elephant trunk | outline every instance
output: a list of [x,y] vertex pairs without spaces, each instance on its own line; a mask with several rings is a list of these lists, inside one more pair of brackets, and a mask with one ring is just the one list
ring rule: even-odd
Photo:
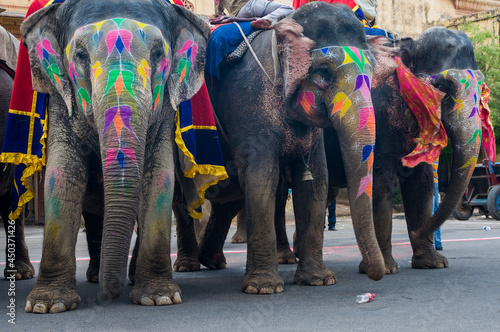
[[434,214],[427,223],[423,224],[420,230],[418,230],[413,234],[416,238],[431,237],[433,232],[445,222],[459,203],[468,184],[476,164],[481,144],[481,122],[478,111],[478,100],[477,95],[473,98],[470,97],[478,92],[478,84],[471,84],[470,88],[463,90],[461,96],[469,96],[468,101],[465,97],[449,98],[442,104],[443,108],[442,121],[447,132],[452,149],[452,156],[451,173],[448,187],[443,200]]
[[113,299],[119,297],[122,293],[126,276],[126,272],[131,238],[135,222],[138,215],[139,202],[137,198],[139,195],[140,179],[136,176],[131,176],[127,178],[122,178],[119,165],[108,170],[104,176],[105,204],[105,210],[103,234],[101,250],[102,254],[101,259],[99,277],[99,281],[102,292],[109,298]]
[[[126,106],[113,106],[108,108],[104,114],[104,120],[97,123],[105,125],[98,129],[103,135],[101,139],[101,152],[103,175],[105,207],[99,278],[100,287],[106,297],[114,299],[121,295],[126,277],[126,271],[131,238],[135,222],[140,218],[139,213],[146,138],[146,129],[149,121],[146,115],[152,108],[146,103],[130,103]],[[132,112],[132,108],[138,107],[136,111]],[[139,115],[137,110],[145,111]]]
[[[366,266],[366,272],[369,278],[375,280],[379,280],[383,278],[385,274],[385,262],[378,244],[376,237],[373,218],[372,199],[373,167],[374,146],[375,138],[373,125],[373,131],[357,132],[351,129],[348,122],[336,123],[335,119],[333,122],[339,136],[339,140],[341,147],[342,156],[345,167],[346,179],[349,196],[351,213],[354,231],[359,248]],[[357,135],[352,135],[353,131]]]

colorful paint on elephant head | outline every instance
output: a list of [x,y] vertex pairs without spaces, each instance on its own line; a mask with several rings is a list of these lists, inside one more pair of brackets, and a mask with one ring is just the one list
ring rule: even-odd
[[[461,149],[465,149],[471,152],[472,156],[465,164],[461,166],[459,170],[467,172],[467,176],[471,175],[477,160],[482,139],[481,124],[481,119],[479,115],[479,111],[481,95],[481,90],[483,83],[484,75],[478,70],[466,70],[451,69],[431,77],[435,79],[441,74],[446,79],[454,82],[457,88],[455,92],[451,97],[456,104],[452,110],[457,122],[453,125],[461,126],[465,128],[470,127],[476,127],[472,135]],[[465,115],[463,112],[467,112]]]
[[[66,56],[68,60],[70,78],[77,92],[81,109],[87,116],[93,113],[92,106],[104,111],[102,136],[113,142],[115,146],[109,147],[105,159],[105,168],[116,162],[123,171],[127,162],[131,162],[138,167],[132,142],[139,140],[135,130],[140,117],[144,117],[144,101],[148,99],[154,113],[161,105],[169,68],[169,47],[160,30],[156,27],[130,19],[115,18],[84,26],[76,31],[66,48]],[[152,52],[160,59],[150,59]],[[190,71],[187,67],[185,75]]]
[[371,198],[372,196],[372,171],[374,155],[375,133],[375,116],[371,96],[371,82],[373,74],[375,59],[370,51],[348,46],[331,46],[310,51],[314,62],[321,62],[321,58],[327,57],[331,59],[332,69],[338,78],[334,84],[336,85],[334,89],[336,92],[329,104],[331,108],[330,115],[333,121],[337,121],[342,122],[342,127],[349,127],[349,132],[365,135],[365,144],[357,150],[361,152],[361,164],[366,164],[367,170],[367,175],[362,178],[357,195],[358,197],[365,193]]

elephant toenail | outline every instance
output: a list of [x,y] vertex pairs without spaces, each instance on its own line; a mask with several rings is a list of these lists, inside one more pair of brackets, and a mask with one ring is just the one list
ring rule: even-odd
[[77,308],[78,307],[78,303],[74,302],[76,303],[73,303],[70,309],[71,310],[73,310]]
[[169,296],[162,296],[160,297],[158,297],[156,301],[156,305],[169,305],[173,303]]
[[249,285],[251,286],[249,286],[243,291],[249,294],[258,294],[258,289],[256,287]]
[[48,312],[48,311],[47,307],[43,304],[42,304],[39,303],[34,306],[33,311],[35,313],[41,313],[43,314]]
[[174,298],[173,302],[176,304],[178,304],[182,303],[182,300],[179,292],[177,292],[174,294]]
[[151,306],[155,305],[154,301],[151,298],[147,297],[143,297],[142,299],[141,297],[141,305],[150,306]]
[[54,303],[50,308],[49,312],[52,313],[58,313],[66,311],[66,308],[64,304],[62,303]]
[[25,308],[25,312],[32,312],[33,309],[32,308],[31,302],[29,301],[27,301],[26,304]]

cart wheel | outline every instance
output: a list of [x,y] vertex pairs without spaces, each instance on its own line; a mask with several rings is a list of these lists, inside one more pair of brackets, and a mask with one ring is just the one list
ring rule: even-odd
[[487,201],[487,206],[489,214],[496,220],[500,220],[500,186],[498,185],[493,187],[492,187],[488,194]]
[[473,213],[473,209],[474,208],[469,205],[465,205],[462,201],[455,209],[452,214],[453,217],[459,220],[467,220],[471,217]]

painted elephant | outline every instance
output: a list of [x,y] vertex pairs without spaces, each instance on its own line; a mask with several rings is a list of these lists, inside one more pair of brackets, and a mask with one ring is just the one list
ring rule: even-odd
[[203,83],[204,52],[210,32],[207,25],[190,11],[162,0],[92,2],[68,0],[63,3],[53,4],[33,13],[21,26],[23,39],[29,50],[35,90],[50,94],[48,112],[47,159],[45,186],[45,231],[41,265],[37,283],[27,298],[26,312],[59,312],[76,308],[81,300],[76,291],[75,267],[75,247],[82,211],[97,222],[103,217],[103,225],[99,275],[100,288],[107,298],[117,298],[123,291],[131,237],[136,220],[140,229],[140,245],[136,262],[134,284],[130,297],[134,303],[146,305],[163,305],[181,302],[180,289],[173,280],[170,257],[170,228],[174,178],[173,139],[175,106],[194,95]]
[[211,268],[225,268],[225,263],[222,248],[231,220],[242,207],[246,207],[248,247],[246,271],[241,288],[248,293],[272,293],[283,291],[283,281],[278,272],[274,221],[278,196],[286,192],[283,183],[287,171],[292,185],[297,231],[296,245],[300,258],[294,280],[298,284],[320,285],[336,283],[336,276],[323,264],[322,249],[327,187],[327,172],[321,127],[335,127],[344,145],[343,153],[347,168],[347,179],[353,189],[349,194],[353,207],[353,222],[361,253],[369,263],[368,276],[375,280],[381,279],[385,273],[383,262],[374,234],[371,204],[371,185],[375,121],[370,95],[370,82],[374,63],[367,44],[363,27],[349,8],[342,5],[331,5],[321,2],[314,2],[301,7],[289,17],[274,25],[274,31],[264,31],[251,44],[267,74],[275,75],[271,42],[275,33],[279,53],[277,57],[283,72],[283,95],[267,78],[249,51],[240,62],[222,67],[220,81],[206,77],[213,106],[225,137],[221,142],[230,178],[206,192],[212,204],[212,212],[198,251],[192,230],[192,225],[181,211],[176,211],[179,250],[175,268],[180,271],[196,269],[200,263]]
[[[0,166],[3,171],[0,174],[0,212],[4,225],[6,236],[6,242],[5,255],[7,264],[4,270],[4,274],[5,278],[11,277],[13,270],[15,279],[30,279],[35,275],[35,271],[30,261],[29,256],[28,249],[25,242],[24,229],[24,221],[20,218],[14,221],[9,221],[9,214],[11,210],[12,192],[14,181],[15,166],[11,164],[6,164],[0,163]],[[13,85],[17,59],[17,51],[19,47],[19,42],[8,32],[4,28],[0,26],[0,42],[4,46],[0,53],[0,146],[3,146],[4,137]]]
[[[459,201],[468,183],[479,152],[481,137],[481,123],[478,112],[478,105],[483,77],[476,63],[472,44],[463,32],[434,27],[425,31],[416,39],[404,38],[395,45],[381,36],[371,40],[371,48],[377,60],[373,81],[372,94],[376,117],[377,136],[374,163],[373,197],[374,219],[378,242],[383,254],[387,273],[397,273],[397,264],[393,258],[391,245],[393,194],[398,181],[401,189],[408,231],[413,251],[412,266],[416,268],[442,268],[448,266],[448,260],[434,249],[432,236],[434,230],[448,218]],[[411,153],[415,149],[423,131],[413,111],[415,98],[409,102],[399,88],[404,85],[397,73],[398,69],[394,56],[400,57],[404,65],[432,90],[436,88],[436,100],[441,100],[441,121],[449,138],[453,153],[449,184],[446,194],[437,211],[432,215],[433,177],[432,166],[424,161],[412,168],[403,166],[404,158],[415,158]],[[336,188],[345,186],[342,165],[339,161],[341,143],[333,130],[326,129],[325,134],[325,144],[329,170],[330,198]],[[364,259],[360,265],[360,271],[365,273],[366,267]]]

